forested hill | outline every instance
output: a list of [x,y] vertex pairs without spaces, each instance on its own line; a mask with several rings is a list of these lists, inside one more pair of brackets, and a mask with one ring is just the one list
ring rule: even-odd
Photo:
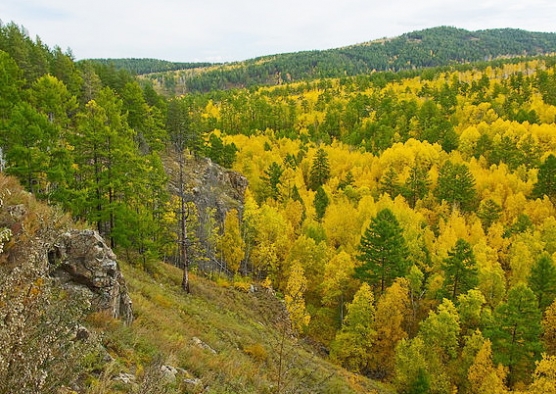
[[[308,51],[261,57],[241,62],[225,64],[207,68],[200,65],[192,73],[191,69],[166,73],[151,74],[149,78],[156,80],[169,91],[175,90],[179,93],[194,91],[206,92],[211,90],[253,86],[258,85],[273,85],[294,81],[319,78],[352,76],[373,71],[395,71],[427,67],[443,66],[457,63],[481,61],[501,57],[544,54],[556,52],[556,34],[531,32],[515,29],[497,29],[477,31],[473,32],[452,27],[438,27],[404,34],[395,38],[378,40],[341,48],[319,51]],[[132,71],[139,69],[134,61],[127,63],[119,61],[114,64]]]
[[94,62],[100,63],[106,66],[112,66],[119,70],[126,70],[133,74],[138,75],[160,72],[182,70],[186,70],[196,68],[207,68],[216,64],[205,62],[174,62],[156,59],[144,58],[120,58],[118,59],[94,59]]

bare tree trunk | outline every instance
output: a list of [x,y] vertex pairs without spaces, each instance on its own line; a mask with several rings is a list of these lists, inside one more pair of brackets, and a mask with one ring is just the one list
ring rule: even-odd
[[181,286],[184,291],[188,294],[190,294],[189,274],[188,275],[189,265],[187,254],[187,219],[185,195],[184,184],[184,156],[183,151],[181,148],[178,153],[179,165],[180,212],[180,235],[179,239],[180,257],[180,261],[183,266],[183,274]]

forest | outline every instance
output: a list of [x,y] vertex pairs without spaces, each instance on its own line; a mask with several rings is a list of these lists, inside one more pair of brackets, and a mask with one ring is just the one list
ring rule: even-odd
[[[207,92],[212,90],[236,88],[246,88],[264,85],[277,85],[310,79],[327,78],[339,78],[371,73],[377,71],[401,71],[493,60],[498,58],[552,53],[556,52],[556,34],[529,32],[517,29],[498,29],[472,31],[444,26],[404,34],[398,37],[381,39],[345,47],[321,51],[309,51],[273,55],[237,62],[205,66],[193,64],[181,70],[176,67],[174,72],[168,72],[166,66],[143,77],[170,92],[180,94],[192,92]],[[118,60],[113,63],[115,67],[134,72],[152,63],[143,60],[129,61]]]
[[[390,384],[399,393],[548,393],[556,387],[556,58],[552,56],[519,56],[463,65],[421,64],[440,67],[381,72],[357,71],[358,75],[298,81],[277,85],[192,93],[169,98],[159,95],[151,82],[109,65],[91,61],[75,62],[71,54],[32,39],[14,23],[0,26],[0,163],[4,172],[17,177],[27,190],[96,228],[122,257],[148,272],[162,260],[176,263],[179,202],[163,163],[180,153],[192,157],[207,157],[244,175],[250,181],[242,210],[230,210],[221,224],[216,219],[201,227],[194,211],[189,222],[191,268],[209,251],[222,263],[222,270],[204,273],[210,278],[231,283],[262,283],[273,288],[284,302],[297,333],[325,347],[330,360],[350,370]],[[498,42],[520,42],[509,32],[499,32]]]

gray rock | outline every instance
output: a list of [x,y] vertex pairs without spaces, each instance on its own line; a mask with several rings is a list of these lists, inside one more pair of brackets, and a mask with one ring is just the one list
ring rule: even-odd
[[161,371],[165,379],[166,379],[172,382],[176,380],[176,375],[178,374],[178,370],[175,368],[171,366],[167,365],[162,365],[161,367]]
[[[210,239],[211,234],[206,227],[215,220],[218,224],[222,224],[228,212],[234,209],[242,215],[245,194],[248,184],[247,178],[236,172],[222,167],[208,159],[188,157],[185,164],[186,171],[184,175],[184,194],[190,209],[195,206],[197,213],[198,226],[195,233],[200,251],[198,256],[190,255],[201,271],[209,271],[221,269],[213,250]],[[175,195],[179,195],[178,164],[174,162],[166,165],[172,180],[172,191]]]
[[135,382],[136,380],[135,376],[131,374],[127,373],[121,373],[119,374],[112,379],[115,381],[119,381],[125,384],[131,384]]
[[92,230],[72,230],[61,235],[58,240],[48,253],[48,258],[51,276],[58,278],[63,286],[71,290],[80,287],[85,293],[93,308],[98,311],[106,311],[113,317],[122,319],[127,325],[133,321],[132,302],[127,292],[125,281],[116,261],[116,256],[97,232]]
[[196,337],[193,337],[191,341],[193,345],[202,349],[204,349],[212,353],[213,354],[217,354],[216,350],[215,350],[207,344],[200,339]]

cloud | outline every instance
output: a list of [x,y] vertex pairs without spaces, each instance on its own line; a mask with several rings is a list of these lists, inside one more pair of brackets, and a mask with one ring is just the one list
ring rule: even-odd
[[556,12],[556,3],[551,0],[533,0],[526,2],[515,0],[424,0],[418,1],[396,0],[383,1],[369,0],[283,0],[279,2],[271,0],[159,0],[155,2],[143,0],[72,0],[4,0],[0,5],[0,14],[4,22],[13,21],[29,29],[31,36],[38,35],[49,45],[58,45],[63,48],[71,47],[77,58],[106,57],[151,57],[179,61],[223,61],[240,60],[264,55],[305,50],[334,48],[430,27],[448,25],[474,30],[498,27],[513,27],[539,31],[554,31],[552,17]]

